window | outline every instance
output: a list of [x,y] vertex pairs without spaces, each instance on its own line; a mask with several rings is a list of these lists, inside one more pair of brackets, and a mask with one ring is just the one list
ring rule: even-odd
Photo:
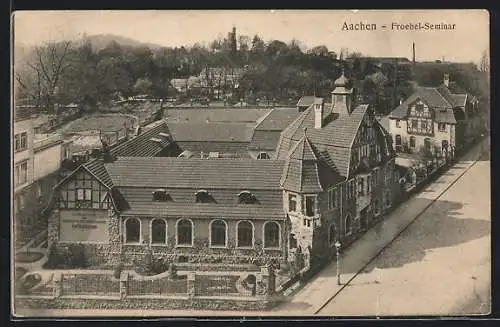
[[438,131],[441,132],[446,132],[446,124],[444,123],[438,123]]
[[350,235],[352,232],[352,220],[350,215],[347,215],[345,219],[345,233],[346,235]]
[[19,194],[17,198],[17,210],[20,211],[24,209],[25,207],[25,203],[24,194]]
[[25,161],[21,163],[15,166],[15,184],[16,186],[24,184],[28,181],[28,161]]
[[255,195],[248,191],[243,191],[238,194],[238,202],[241,204],[252,204],[257,202]]
[[278,223],[270,221],[272,222],[269,222],[265,223],[264,228],[264,248],[279,248],[280,244],[280,227]]
[[90,188],[79,188],[75,190],[76,192],[76,199],[75,206],[78,208],[91,208],[92,206],[92,189]]
[[401,135],[396,135],[395,138],[395,142],[396,146],[401,146],[402,142]]
[[418,105],[417,103],[415,107],[417,112],[418,113],[419,113],[423,112],[424,108],[424,105],[422,103],[418,103]]
[[309,217],[313,217],[315,214],[315,205],[316,197],[314,196],[306,196],[305,199],[305,215]]
[[153,219],[151,223],[151,243],[154,244],[166,244],[167,240],[166,238],[167,236],[167,225],[164,219]]
[[365,184],[364,186],[365,181],[363,177],[360,177],[358,180],[358,195],[363,196],[365,192],[364,193]]
[[333,224],[331,224],[329,230],[329,232],[328,237],[330,246],[333,246],[335,244],[336,240],[336,233],[335,225]]
[[169,195],[166,191],[165,189],[159,189],[152,192],[153,196],[153,201],[162,202],[168,201],[170,200],[170,196]]
[[214,220],[216,221],[212,221],[210,229],[210,245],[213,246],[225,247],[226,245],[226,232],[227,228],[226,223],[222,220]]
[[26,150],[27,148],[27,132],[21,132],[23,133],[16,134],[15,137],[15,150],[16,152]]
[[418,120],[414,119],[413,121],[412,119],[412,128],[414,129],[418,129]]
[[193,237],[192,236],[193,229],[192,222],[187,219],[183,219],[177,222],[177,245],[186,246],[192,246]]
[[416,138],[413,136],[411,136],[410,139],[410,148],[415,148],[416,146]]
[[422,131],[426,131],[427,129],[427,122],[423,120],[421,122],[421,129]]
[[289,194],[289,211],[292,212],[296,212],[297,210],[297,195],[293,194]]
[[195,193],[196,199],[196,203],[213,203],[214,201],[211,195],[205,190],[200,190]]
[[265,152],[260,152],[257,157],[257,159],[270,159],[270,156]]
[[370,192],[371,186],[372,184],[371,177],[369,174],[367,177],[366,187],[366,191],[368,195]]
[[296,249],[298,246],[298,244],[295,234],[291,233],[289,236],[289,248],[292,249]]
[[133,218],[128,218],[125,222],[125,243],[140,243],[141,227],[141,223],[139,219]]
[[237,228],[237,247],[253,247],[253,226],[251,222],[247,221],[242,221],[238,223]]
[[431,149],[431,142],[429,138],[425,138],[424,141],[424,146],[426,151],[430,151]]
[[401,121],[400,120],[396,120],[396,127],[399,128],[401,127]]
[[310,219],[304,218],[303,221],[303,226],[307,227],[311,227],[311,221]]
[[335,208],[336,204],[336,191],[335,189],[332,189],[328,190],[328,209],[331,210]]

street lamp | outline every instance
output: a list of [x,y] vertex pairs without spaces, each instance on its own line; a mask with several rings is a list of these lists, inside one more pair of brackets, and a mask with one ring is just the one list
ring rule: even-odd
[[334,243],[336,250],[336,260],[337,278],[337,285],[341,285],[340,276],[340,253],[341,243],[338,241],[336,241],[335,245]]

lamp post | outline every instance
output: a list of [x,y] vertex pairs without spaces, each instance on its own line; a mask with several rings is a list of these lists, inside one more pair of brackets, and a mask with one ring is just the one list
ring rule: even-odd
[[335,245],[334,243],[336,250],[336,261],[337,279],[337,285],[341,285],[340,276],[340,253],[341,243],[338,241],[336,241]]

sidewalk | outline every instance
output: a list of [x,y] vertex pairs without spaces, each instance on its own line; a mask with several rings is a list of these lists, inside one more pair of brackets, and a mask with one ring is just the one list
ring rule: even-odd
[[341,285],[336,285],[336,262],[331,263],[317,275],[287,303],[285,303],[276,309],[273,313],[278,314],[289,314],[306,316],[315,314],[333,296],[342,290],[347,282],[351,280],[360,271],[381,251],[438,198],[447,189],[467,171],[482,154],[482,143],[488,142],[487,138],[471,149],[452,167],[435,181],[420,192],[403,203],[382,221],[357,240],[354,244],[341,255]]

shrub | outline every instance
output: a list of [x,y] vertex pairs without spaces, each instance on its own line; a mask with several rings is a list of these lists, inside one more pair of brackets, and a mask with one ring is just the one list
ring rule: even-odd
[[71,244],[69,248],[70,266],[76,268],[85,268],[89,266],[84,250],[84,246],[81,244]]

